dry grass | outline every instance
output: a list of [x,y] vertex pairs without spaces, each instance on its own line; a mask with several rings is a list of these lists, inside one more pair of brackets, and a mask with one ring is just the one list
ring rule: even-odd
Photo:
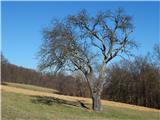
[[[56,94],[54,93],[50,93],[39,91],[35,91],[27,89],[19,88],[8,86],[1,85],[1,91],[8,92],[19,93],[27,95],[33,95],[44,96],[53,97],[65,100],[71,101],[75,101],[79,100],[84,102],[87,103],[91,103],[91,99],[87,98],[79,97],[68,96]],[[125,108],[137,110],[144,111],[159,112],[160,112],[160,110],[149,108],[139,106],[126,104],[122,103],[109,101],[105,100],[102,100],[102,104],[104,105],[116,107],[121,108]]]

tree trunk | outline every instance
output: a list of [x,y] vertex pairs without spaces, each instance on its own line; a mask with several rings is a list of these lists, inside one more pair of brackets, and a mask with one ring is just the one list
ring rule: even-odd
[[101,93],[96,93],[98,92],[92,94],[92,109],[97,112],[102,111],[101,100]]

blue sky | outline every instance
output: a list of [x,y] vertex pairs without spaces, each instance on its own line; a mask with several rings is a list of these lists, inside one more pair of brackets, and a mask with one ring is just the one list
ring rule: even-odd
[[5,57],[12,63],[17,65],[26,67],[36,69],[38,61],[36,58],[36,55],[42,42],[42,32],[43,28],[49,26],[53,18],[62,18],[69,14],[73,14],[79,11],[84,8],[87,9],[90,14],[94,14],[99,10],[109,10],[107,9],[114,10],[120,7],[124,8],[127,14],[131,15],[133,18],[133,22],[136,28],[132,36],[137,42],[139,45],[139,49],[133,52],[137,55],[144,55],[148,52],[152,50],[154,43],[160,43],[160,33],[159,29],[160,27],[159,23],[160,19],[159,20],[160,14],[160,2],[102,2],[75,2],[70,2],[2,2],[1,10],[1,14],[2,36],[2,51]]

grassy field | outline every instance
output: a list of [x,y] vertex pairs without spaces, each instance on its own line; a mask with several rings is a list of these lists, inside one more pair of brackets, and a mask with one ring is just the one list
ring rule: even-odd
[[[2,120],[159,120],[160,118],[160,111],[155,109],[150,109],[148,108],[135,106],[119,103],[107,101],[103,101],[103,111],[101,112],[94,112],[90,110],[85,109],[80,106],[77,100],[82,100],[82,98],[66,96],[53,94],[54,93],[47,93],[47,88],[44,90],[46,91],[40,90],[44,88],[41,88],[37,90],[36,87],[32,86],[33,87],[22,85],[17,86],[14,84],[7,85],[9,86],[2,86]],[[83,99],[88,107],[91,107],[90,102],[86,102],[89,99]],[[16,86],[17,88],[14,87]]]

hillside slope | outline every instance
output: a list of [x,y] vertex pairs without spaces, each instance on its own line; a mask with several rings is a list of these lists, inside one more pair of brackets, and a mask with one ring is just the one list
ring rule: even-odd
[[93,111],[89,109],[86,109],[81,106],[80,101],[86,104],[85,105],[85,106],[91,108],[91,100],[87,98],[77,97],[68,96],[57,94],[56,95],[57,92],[49,90],[42,88],[43,89],[32,86],[19,85],[11,84],[6,85],[2,85],[1,87],[2,95],[2,120],[56,120],[159,120],[160,116],[160,111],[155,109],[148,108],[137,106],[120,103],[103,100],[102,101],[103,106],[104,110],[103,111],[98,113]]

